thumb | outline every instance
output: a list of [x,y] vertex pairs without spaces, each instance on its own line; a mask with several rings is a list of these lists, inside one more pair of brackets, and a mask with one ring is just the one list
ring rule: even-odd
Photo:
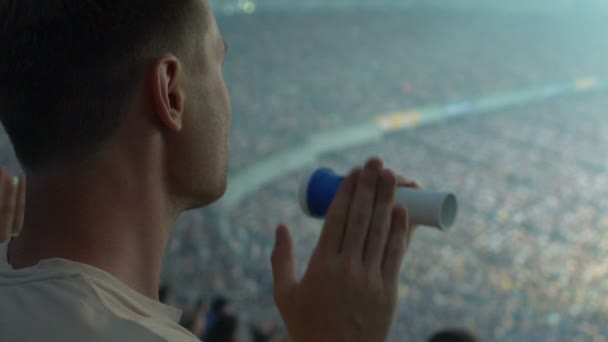
[[271,259],[274,285],[275,291],[275,298],[278,299],[288,292],[296,284],[297,280],[295,265],[294,250],[294,245],[289,231],[287,227],[281,224],[276,231],[275,244]]

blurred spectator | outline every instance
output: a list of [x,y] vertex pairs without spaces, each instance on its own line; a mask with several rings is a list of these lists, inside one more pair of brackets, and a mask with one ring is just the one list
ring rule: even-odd
[[207,322],[208,326],[211,326],[219,315],[232,313],[231,305],[228,299],[222,296],[218,296],[213,300],[211,305],[210,310],[207,315]]
[[278,327],[273,322],[269,322],[262,325],[253,325],[251,330],[252,332],[252,342],[269,342],[274,339],[278,332]]
[[170,286],[165,284],[166,285],[162,285],[159,289],[159,301],[162,303],[172,306],[177,306],[176,302],[176,298],[175,294],[173,290]]
[[232,314],[232,310],[231,305],[228,299],[222,296],[218,296],[213,300],[209,311],[206,315],[205,324],[206,329],[203,335],[203,340],[208,340],[208,334],[214,327],[219,316]]
[[206,321],[205,317],[206,313],[206,307],[203,300],[199,300],[194,307],[193,312],[185,313],[180,324],[191,332],[196,336],[202,339],[204,333],[206,329]]
[[448,329],[450,330],[445,330],[437,333],[430,338],[428,342],[477,342],[478,340],[471,334],[467,330],[453,329]]
[[247,342],[247,338],[243,335],[243,331],[240,325],[239,321],[236,316],[227,314],[220,314],[216,319],[213,325],[208,331],[206,335],[205,342]]

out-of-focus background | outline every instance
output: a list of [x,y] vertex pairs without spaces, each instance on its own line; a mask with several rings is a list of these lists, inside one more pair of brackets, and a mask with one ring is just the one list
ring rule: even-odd
[[[273,303],[269,260],[275,225],[288,222],[296,238],[299,267],[303,271],[323,222],[304,217],[297,206],[296,192],[301,178],[312,167],[328,166],[344,172],[373,155],[381,156],[390,167],[432,189],[451,191],[459,196],[460,212],[456,225],[447,233],[424,227],[417,232],[402,272],[401,300],[390,341],[423,341],[435,331],[448,327],[463,327],[487,341],[604,341],[608,333],[608,169],[608,61],[608,0],[411,0],[226,0],[213,2],[221,31],[230,47],[224,69],[234,108],[228,192],[221,202],[209,208],[184,214],[167,251],[163,280],[172,287],[178,304],[188,312],[197,300],[208,301],[220,294],[228,297],[243,321],[268,327],[281,322]],[[3,134],[0,163],[18,169],[9,141]]]

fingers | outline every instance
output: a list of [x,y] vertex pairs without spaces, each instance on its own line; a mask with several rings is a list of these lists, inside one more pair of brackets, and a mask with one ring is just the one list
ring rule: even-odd
[[394,206],[395,193],[396,189],[396,179],[393,173],[388,170],[384,170],[379,178],[375,209],[373,215],[371,226],[369,231],[364,253],[364,263],[374,269],[380,270],[389,233],[391,229],[391,220],[392,210]]
[[319,241],[317,251],[324,255],[339,254],[343,238],[351,201],[361,170],[356,169],[348,176],[344,180],[329,209]]
[[284,226],[279,226],[276,231],[275,244],[271,259],[275,297],[275,300],[279,303],[284,294],[288,293],[297,282],[297,277],[295,263],[293,240],[292,239],[288,229]]
[[358,260],[363,260],[363,250],[364,246],[372,219],[376,197],[376,189],[379,176],[383,168],[382,160],[374,159],[369,160],[360,176],[352,199],[345,231],[342,252],[348,256]]
[[398,175],[396,175],[397,181],[397,186],[402,187],[406,187],[420,189],[422,188],[422,185],[414,181],[402,176]]
[[392,212],[391,231],[388,240],[384,256],[382,267],[382,272],[385,283],[389,286],[396,286],[398,280],[401,267],[404,257],[413,229],[410,227],[407,212],[403,207],[396,207]]
[[16,203],[12,234],[18,234],[21,230],[24,220],[25,209],[26,199],[26,178],[25,173],[22,172],[19,177],[19,181],[17,191],[15,203]]
[[8,232],[9,236],[13,233],[13,226],[15,206],[16,190],[17,187],[13,179],[3,167],[0,171],[0,181],[1,185],[0,194],[1,199],[0,208],[0,226],[2,230]]

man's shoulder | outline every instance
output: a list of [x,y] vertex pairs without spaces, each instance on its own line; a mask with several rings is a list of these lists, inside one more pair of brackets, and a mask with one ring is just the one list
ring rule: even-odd
[[[24,277],[20,277],[0,272],[0,326],[7,327],[0,330],[0,341],[65,341],[69,340],[96,341],[113,341],[122,340],[126,341],[167,342],[195,342],[199,340],[172,320],[154,312],[147,311],[145,307],[138,306],[136,301],[130,301],[125,294],[116,289],[108,289],[83,274],[31,274]],[[32,322],[36,322],[36,329],[31,329]]]

